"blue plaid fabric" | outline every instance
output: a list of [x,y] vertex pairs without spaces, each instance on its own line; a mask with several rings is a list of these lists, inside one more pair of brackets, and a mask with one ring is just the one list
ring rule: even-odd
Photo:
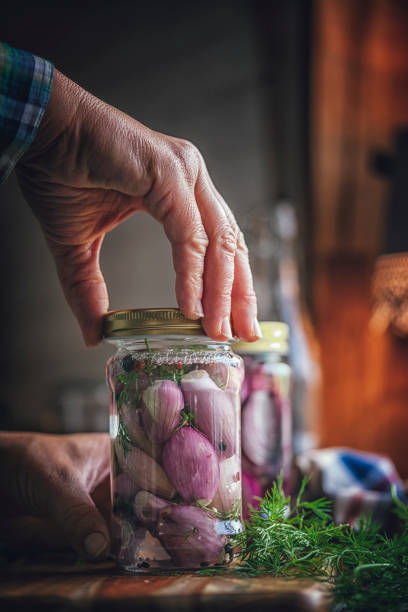
[[377,523],[384,525],[389,518],[392,501],[390,490],[394,484],[398,495],[403,501],[407,503],[407,493],[392,461],[387,457],[381,455],[344,448],[327,448],[318,450],[311,450],[298,457],[298,465],[303,475],[313,475],[310,483],[311,487],[310,492],[312,498],[323,496],[329,497],[333,502],[333,513],[335,521],[339,523],[349,523],[355,526],[361,514],[371,515]]
[[33,140],[47,105],[50,94],[53,74],[53,67],[51,63],[32,54],[12,48],[6,44],[0,43],[0,183],[5,181]]

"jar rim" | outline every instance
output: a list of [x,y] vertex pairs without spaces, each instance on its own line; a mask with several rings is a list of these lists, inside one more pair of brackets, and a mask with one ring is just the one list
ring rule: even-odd
[[157,335],[196,336],[207,336],[202,326],[200,319],[195,320],[191,320],[185,317],[178,308],[141,308],[139,309],[126,309],[111,311],[104,316],[103,321],[103,338],[119,338],[133,336]]

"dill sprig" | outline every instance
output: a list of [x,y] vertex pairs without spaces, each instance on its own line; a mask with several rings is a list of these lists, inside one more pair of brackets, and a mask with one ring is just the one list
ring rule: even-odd
[[127,427],[120,418],[117,434],[117,439],[123,450],[125,457],[131,448],[132,444]]
[[[303,481],[300,492],[294,500],[284,494],[281,478],[261,500],[259,509],[252,508],[245,531],[236,535],[231,543],[240,548],[240,564],[232,573],[247,576],[267,574],[289,578],[310,578],[327,585],[333,608],[337,611],[373,612],[377,611],[408,612],[408,508],[398,499],[395,489],[391,491],[394,502],[394,511],[399,516],[402,526],[400,532],[392,537],[387,537],[369,517],[361,518],[357,530],[347,524],[337,526],[331,519],[331,502],[323,498],[309,502],[302,499],[307,480]],[[217,568],[210,568],[199,573],[205,575],[218,573]]]
[[337,547],[348,527],[334,524],[330,518],[330,502],[322,498],[309,502],[301,500],[307,480],[303,482],[298,496],[291,506],[291,498],[284,493],[280,478],[260,501],[259,509],[251,509],[249,522],[245,531],[237,536],[237,543],[240,547],[240,555],[245,568],[252,572],[257,571],[265,571],[274,575],[303,577],[308,576],[325,578],[339,562],[340,554]]
[[229,511],[220,511],[214,508],[202,504],[199,500],[195,499],[194,506],[198,507],[205,511],[208,515],[222,521],[239,521],[240,519],[242,503],[241,499],[237,499],[232,506]]

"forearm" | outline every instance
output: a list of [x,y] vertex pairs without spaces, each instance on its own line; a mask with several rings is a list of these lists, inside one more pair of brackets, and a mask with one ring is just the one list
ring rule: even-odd
[[3,43],[0,43],[0,95],[2,99],[0,106],[0,183],[5,181],[34,139],[48,103],[53,77],[53,67],[51,63],[41,58],[26,52],[14,49]]
[[[78,109],[82,99],[86,94],[85,90],[61,73],[58,69],[54,68],[53,78],[48,103],[32,144],[36,155],[41,154],[52,146],[55,141],[61,137],[68,131],[68,127],[75,126],[75,119],[78,114]],[[29,148],[22,161],[30,160],[31,149]]]

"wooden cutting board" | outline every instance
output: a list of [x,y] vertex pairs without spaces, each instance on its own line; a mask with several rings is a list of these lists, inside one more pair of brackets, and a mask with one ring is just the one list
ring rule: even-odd
[[216,576],[199,576],[192,574],[183,574],[175,576],[155,575],[123,575],[110,563],[96,565],[72,563],[57,558],[53,560],[17,561],[2,567],[0,583],[0,611],[5,612],[9,610],[66,612],[71,611],[113,611],[118,612],[130,610],[140,612],[145,610],[149,612],[227,612],[235,610],[256,612],[266,610],[324,612],[327,608],[327,598],[318,584],[305,580],[287,581],[267,576],[252,578],[242,578],[227,572]]

